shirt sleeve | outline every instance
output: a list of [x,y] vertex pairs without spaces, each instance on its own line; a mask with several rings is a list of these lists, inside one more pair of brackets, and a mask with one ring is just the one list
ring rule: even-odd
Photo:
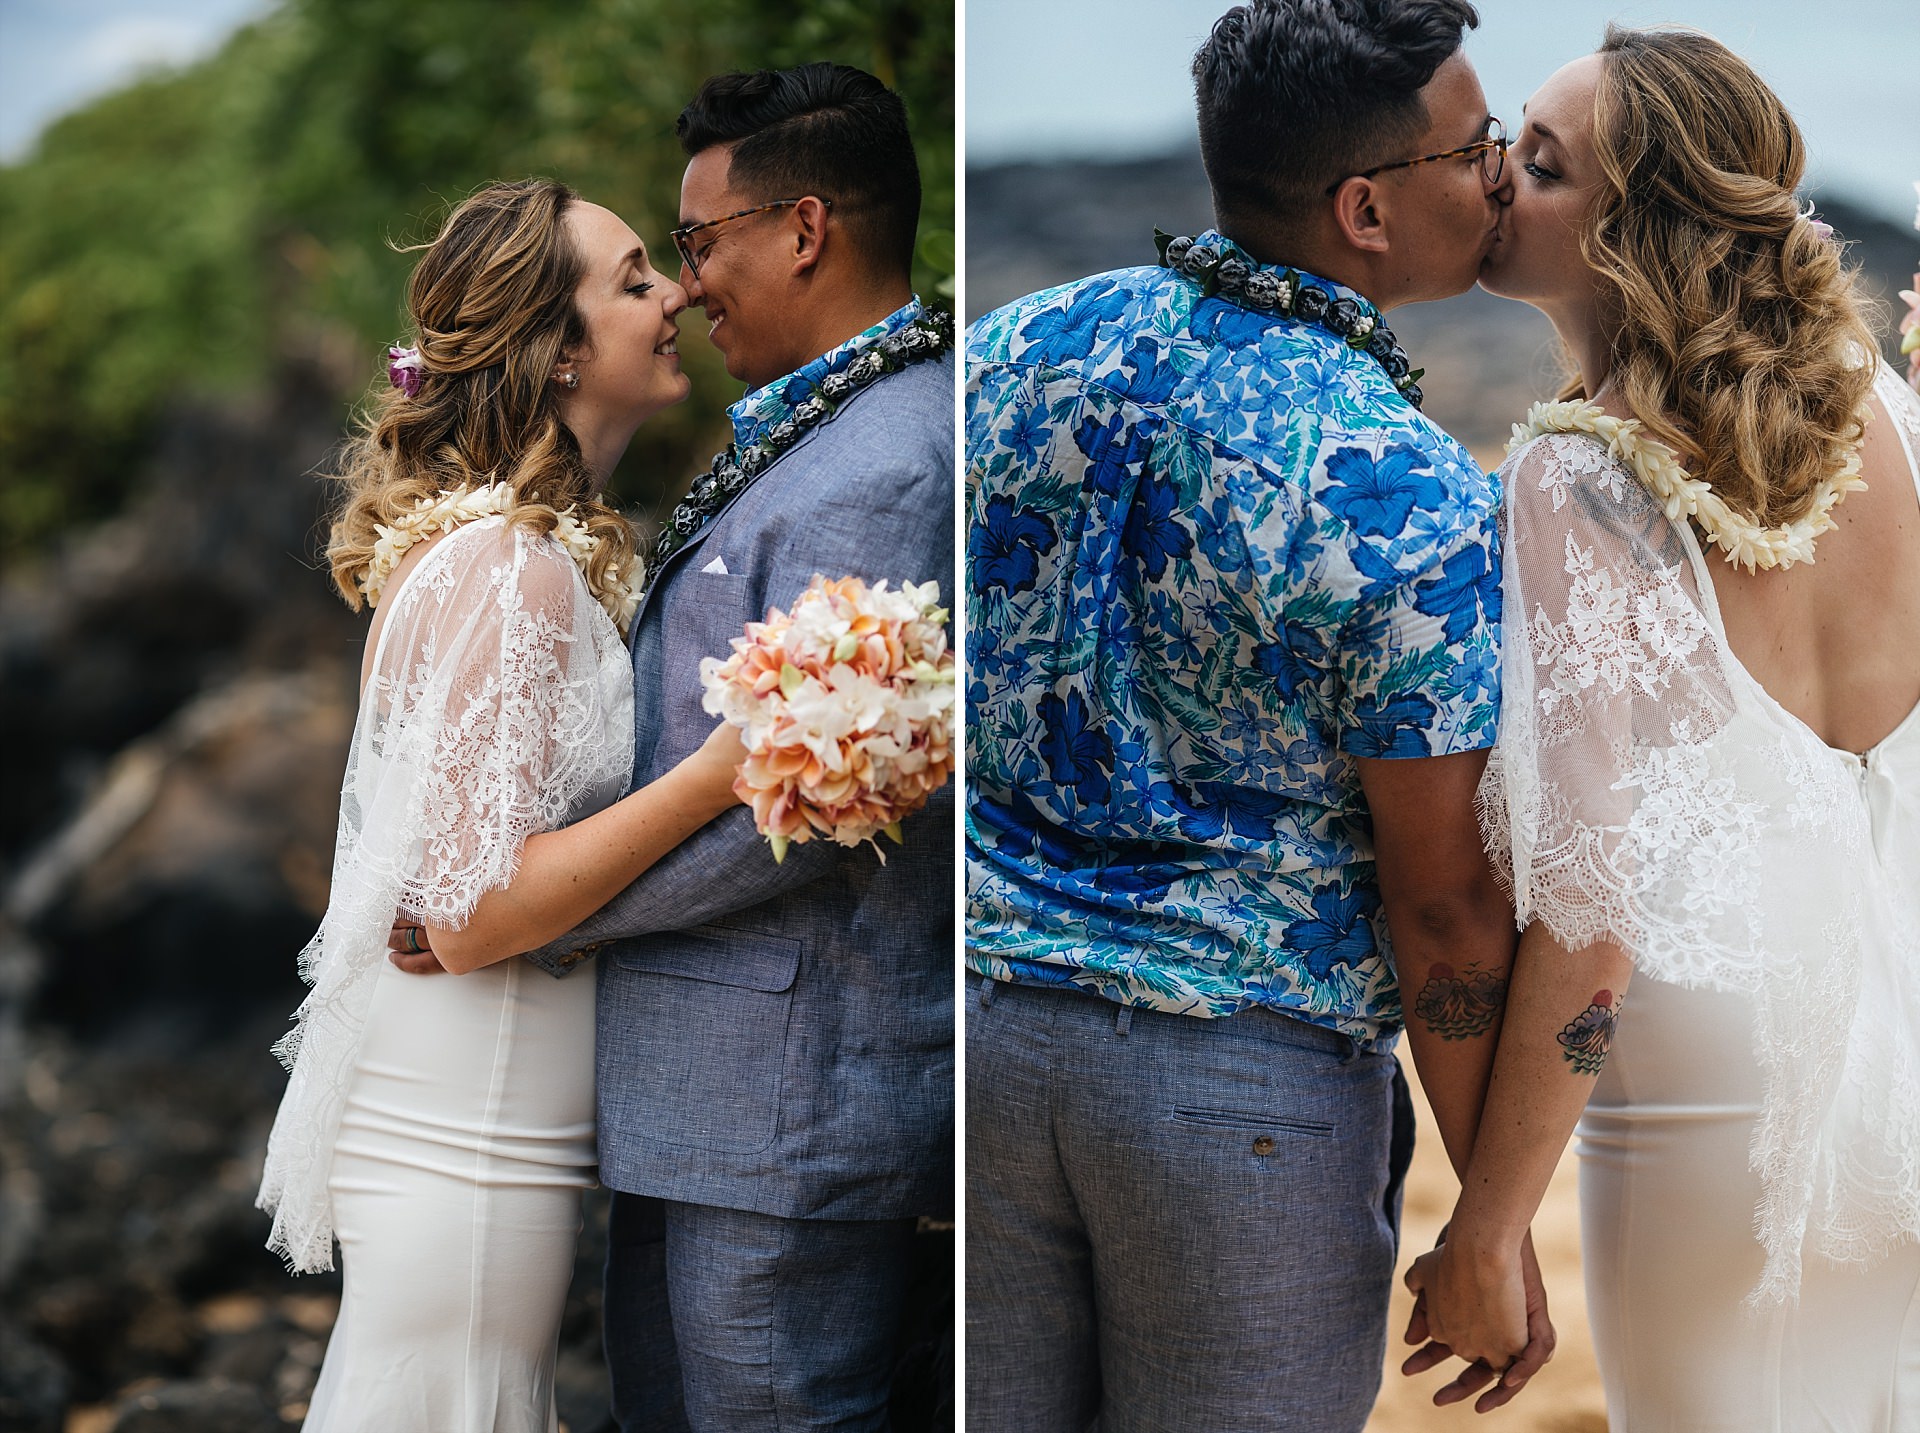
[[1379,758],[1427,757],[1483,749],[1494,742],[1500,706],[1500,580],[1495,532],[1490,522],[1477,525],[1410,575],[1397,571],[1377,549],[1356,546],[1352,554],[1360,584],[1355,609],[1343,627],[1338,657],[1340,745],[1349,755]]

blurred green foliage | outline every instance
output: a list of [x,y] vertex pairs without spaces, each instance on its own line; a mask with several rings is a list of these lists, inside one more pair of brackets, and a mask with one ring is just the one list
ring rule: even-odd
[[[684,162],[672,123],[701,80],[714,73],[831,59],[872,71],[904,96],[914,127],[925,189],[916,287],[951,305],[954,267],[953,6],[950,0],[407,0],[289,0],[202,64],[136,84],[54,124],[27,160],[0,170],[0,556],[118,508],[168,402],[187,397],[261,393],[285,364],[316,363],[340,392],[342,419],[384,369],[384,345],[401,333],[403,282],[413,260],[391,246],[429,237],[449,205],[487,179],[551,175],[622,214],[656,250],[666,248]],[[685,350],[696,399],[644,426],[614,482],[623,499],[654,508],[726,438],[721,408],[741,392],[703,342]]]

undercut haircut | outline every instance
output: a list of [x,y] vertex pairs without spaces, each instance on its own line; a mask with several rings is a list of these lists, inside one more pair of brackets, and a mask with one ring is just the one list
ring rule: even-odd
[[897,275],[911,270],[921,197],[919,172],[902,100],[873,76],[850,66],[816,62],[790,69],[726,74],[708,80],[676,121],[676,132],[689,157],[719,145],[732,145],[728,176],[730,185],[755,204],[811,195],[832,201],[832,212],[844,225],[855,247],[871,263]]
[[1225,231],[1286,232],[1297,228],[1325,198],[1326,188],[1360,171],[1414,156],[1410,148],[1431,124],[1420,91],[1461,45],[1464,31],[1480,21],[1469,0],[1252,0],[1223,14],[1193,60],[1201,150],[1219,224]]

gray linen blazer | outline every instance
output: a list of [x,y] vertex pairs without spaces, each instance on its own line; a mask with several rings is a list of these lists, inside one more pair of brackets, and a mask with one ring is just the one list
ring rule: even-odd
[[[743,805],[708,824],[567,937],[531,957],[551,970],[566,953],[600,942],[597,1065],[601,1182],[621,1191],[788,1217],[876,1219],[945,1212],[952,1206],[954,801],[950,785],[904,825],[905,846],[887,843],[884,867],[872,850],[810,841],[776,864]],[[661,568],[631,628],[636,700],[636,788],[671,767],[703,742],[717,720],[701,708],[700,659],[725,656],[746,623],[794,600],[814,575],[939,582],[944,605],[953,602],[954,357],[950,353],[875,381],[767,469]]]

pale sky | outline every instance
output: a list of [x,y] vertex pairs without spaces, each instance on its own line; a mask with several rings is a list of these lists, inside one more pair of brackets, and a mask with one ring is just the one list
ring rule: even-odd
[[46,122],[133,80],[146,70],[182,66],[214,53],[236,26],[271,10],[275,0],[0,0],[0,164],[21,159]]
[[[1912,222],[1920,170],[1920,0],[1556,0],[1476,0],[1482,23],[1465,41],[1493,108],[1516,131],[1521,104],[1554,68],[1595,47],[1609,18],[1632,24],[1684,22],[1712,33],[1751,62],[1794,112],[1809,140],[1812,188],[1830,185],[1853,201],[1898,222]],[[1171,151],[1194,143],[1189,58],[1231,0],[966,0],[966,127],[969,164],[1052,158],[1129,157]]]
[[[1793,109],[1809,139],[1813,188],[1829,186],[1897,223],[1914,218],[1913,182],[1920,177],[1920,0],[1565,0],[1478,0],[1483,23],[1466,41],[1494,109],[1515,128],[1521,104],[1548,72],[1596,44],[1606,21],[1688,23],[1713,33],[1749,59]],[[1176,150],[1193,142],[1188,59],[1230,0],[962,0],[966,55],[967,162],[977,164],[1029,158],[1128,157]],[[235,27],[270,11],[276,0],[0,0],[0,164],[21,158],[45,122],[152,69],[182,65],[214,53]]]

